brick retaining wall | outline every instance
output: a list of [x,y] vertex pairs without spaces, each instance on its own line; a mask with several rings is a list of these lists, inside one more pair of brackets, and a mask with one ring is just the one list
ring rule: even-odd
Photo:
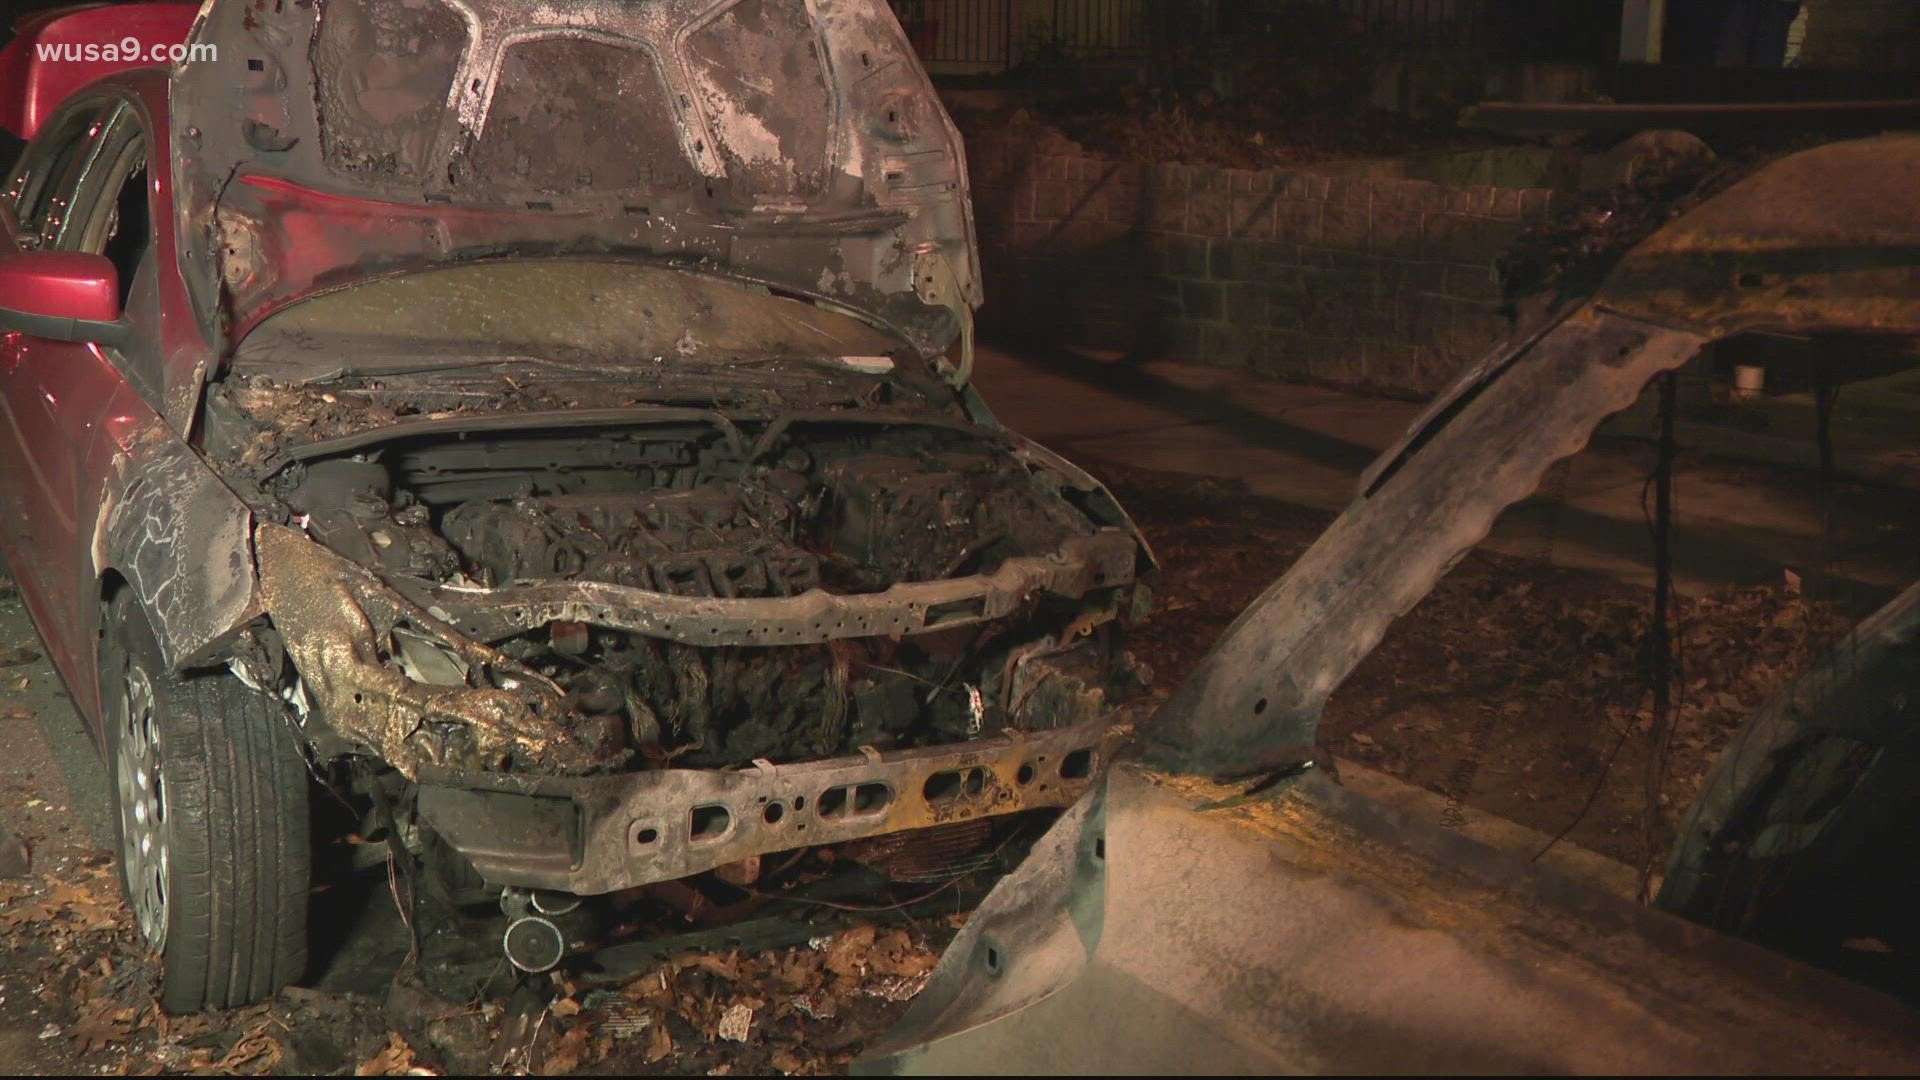
[[1524,227],[1547,218],[1553,194],[1544,189],[1448,187],[1423,181],[1320,174],[1309,171],[1252,171],[1190,166],[1121,164],[1056,151],[1015,131],[969,138],[969,154],[988,303],[980,314],[983,327],[1061,342],[1256,370],[1274,376],[1407,395],[1430,395],[1506,330],[1493,265]]

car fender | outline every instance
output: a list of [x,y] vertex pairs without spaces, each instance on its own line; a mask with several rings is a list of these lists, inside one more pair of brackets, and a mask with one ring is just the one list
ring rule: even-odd
[[206,665],[223,639],[261,613],[251,540],[252,512],[219,478],[200,456],[157,419],[128,441],[127,448],[115,456],[96,522],[93,546],[94,569],[103,586],[115,573],[133,589],[157,639],[164,662],[172,671]]

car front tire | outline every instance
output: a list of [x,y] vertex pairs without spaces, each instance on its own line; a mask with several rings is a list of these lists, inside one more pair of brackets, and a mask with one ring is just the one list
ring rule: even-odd
[[139,608],[124,594],[112,604],[101,656],[101,695],[122,881],[141,934],[163,961],[161,1006],[174,1013],[238,1006],[262,1000],[301,976],[307,960],[307,900],[311,882],[307,764],[278,703],[225,672],[170,674]]

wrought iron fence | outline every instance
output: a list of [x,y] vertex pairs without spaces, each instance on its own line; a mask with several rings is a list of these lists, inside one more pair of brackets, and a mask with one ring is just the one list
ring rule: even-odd
[[[1028,41],[1041,34],[1063,51],[1073,53],[1123,53],[1143,51],[1147,45],[1148,7],[1157,0],[1051,0],[1051,17],[1044,20],[1030,18],[1028,22]],[[1189,14],[1204,16],[1204,10]],[[1195,9],[1203,9],[1208,5],[1195,5]]]
[[890,0],[920,59],[934,69],[1002,70],[1028,59],[1061,54],[1080,56],[1129,53],[1145,49],[1145,15],[1149,7],[1164,0]]
[[[1122,56],[1148,52],[1156,34],[1177,37],[1194,44],[1218,44],[1242,25],[1284,14],[1284,5],[1243,0],[890,0],[917,53],[933,70],[997,72],[1022,62],[1061,55],[1079,57]],[[1362,24],[1379,46],[1395,51],[1448,48],[1480,42],[1485,34],[1488,0],[1306,0],[1335,10]]]
[[929,67],[962,66],[997,71],[1018,63],[1013,27],[1019,0],[891,0],[893,7],[916,53]]
[[1486,0],[1323,0],[1343,13],[1363,23],[1377,43],[1390,49],[1410,51],[1482,44],[1485,40],[1489,14]]

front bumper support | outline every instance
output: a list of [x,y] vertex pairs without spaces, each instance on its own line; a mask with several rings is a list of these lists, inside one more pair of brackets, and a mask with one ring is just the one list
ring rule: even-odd
[[583,778],[481,773],[428,766],[420,771],[419,812],[427,824],[493,884],[594,895],[688,876],[757,855],[894,833],[951,822],[1073,804],[1085,792],[1112,745],[1104,722],[1093,721],[1073,727],[1034,732],[1008,732],[960,744],[893,751],[867,750],[862,756],[728,770],[672,769]]

